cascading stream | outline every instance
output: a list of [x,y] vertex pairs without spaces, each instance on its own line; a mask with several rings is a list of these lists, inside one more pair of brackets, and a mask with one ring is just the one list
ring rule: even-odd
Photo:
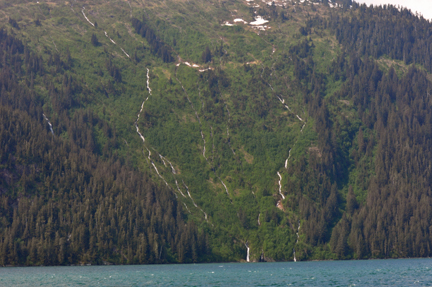
[[[176,79],[180,84],[182,88],[186,95],[187,99],[191,105],[193,109],[200,124],[200,133],[201,133],[204,144],[203,155],[206,155],[205,154],[205,142],[206,144],[204,137],[203,138],[203,133],[201,127],[201,123],[196,110],[193,105],[193,104],[190,99],[189,96],[181,82],[176,75]],[[228,196],[229,196],[229,192],[227,187],[220,177],[218,175],[218,178],[221,182],[225,189]],[[207,158],[204,156],[207,162],[208,162]],[[214,143],[213,145],[213,150],[214,148]]]
[[288,167],[288,161],[289,161],[291,154],[291,150],[293,149],[290,149],[289,152],[288,158],[286,159],[285,164],[285,169],[289,168]]
[[164,156],[162,156],[159,154],[158,154],[165,167],[167,167],[167,165],[163,157]]
[[[109,36],[105,30],[104,32],[105,36],[115,45],[117,45],[117,43],[111,38]],[[120,47],[120,48],[125,55],[129,58],[130,58],[130,56],[124,49]]]
[[279,194],[281,195],[282,199],[285,199],[285,196],[282,194],[281,189],[282,188],[281,185],[282,177],[280,173],[281,172],[277,172],[277,174],[279,177],[279,182],[278,180],[279,188]]
[[205,155],[206,149],[206,145],[205,147],[206,143],[203,132],[201,130],[200,133],[201,131],[201,136],[204,143],[203,150],[203,156],[206,160],[207,162],[207,159]]
[[231,141],[229,132],[229,128],[228,126],[230,122],[230,113],[227,105],[225,102],[225,105],[228,115],[227,133],[228,140],[228,144],[234,156],[235,154],[235,152],[231,145]]
[[85,18],[89,24],[90,23],[93,27],[95,26],[94,23],[93,23],[89,20],[84,12],[85,8],[84,6],[82,9],[82,13]]
[[112,39],[110,38],[106,31],[104,31],[106,37],[109,38],[109,39],[112,43],[116,45],[116,42]]
[[183,193],[179,187],[178,182],[179,181],[175,180],[176,185],[178,190],[181,194],[182,196],[186,198],[186,197]]
[[[299,238],[300,224],[300,220],[298,220],[298,229],[296,233],[297,237],[297,239],[295,245],[299,244],[298,243]],[[293,261],[295,262],[297,261],[296,256],[295,247],[293,250]]]
[[[138,126],[138,122],[140,118],[140,114],[142,113],[145,103],[149,98],[152,94],[152,91],[150,87],[150,81],[149,70],[147,67],[147,89],[150,95],[142,102],[141,107],[134,125],[135,125],[137,133],[139,134],[144,144],[145,142],[145,138],[141,133]],[[145,146],[144,146],[148,152],[148,159],[158,175],[168,187],[170,187],[168,183],[162,175],[160,174],[158,169],[154,162],[151,158],[151,151]],[[160,158],[166,168],[167,166],[166,161],[170,165],[172,173],[175,175],[176,171],[171,162],[163,156],[156,152]],[[199,209],[204,215],[205,220],[208,221],[208,216],[201,208],[197,206],[191,195],[187,186],[183,183],[186,188],[187,192],[195,207]],[[176,179],[175,180],[176,186],[181,195],[186,198],[185,194],[181,190]],[[190,214],[190,211],[186,204],[183,202],[184,205]],[[175,193],[173,194],[177,197]]]
[[222,181],[220,177],[218,177],[225,189],[228,196],[229,196],[229,192],[227,187],[223,181]]
[[204,135],[202,131],[201,122],[198,114],[197,111],[194,106],[189,97],[189,96],[181,82],[176,75],[176,79],[180,84],[184,92],[189,103],[190,103],[193,110],[199,123],[200,128],[200,132],[203,142],[203,157],[204,157],[206,161],[208,161],[205,155],[205,147],[206,143]]
[[143,142],[144,143],[145,143],[145,139],[143,135],[141,133],[138,126],[138,122],[140,118],[140,114],[142,113],[144,106],[145,102],[149,99],[149,97],[151,94],[151,90],[149,86],[149,70],[147,67],[147,88],[149,92],[149,96],[142,102],[140,110],[137,116],[137,118],[134,124],[136,128],[136,130]]
[[[149,94],[149,96],[142,102],[140,110],[137,116],[137,119],[134,124],[136,128],[136,130],[143,142],[144,143],[145,143],[145,139],[141,132],[140,131],[138,126],[138,122],[140,118],[140,114],[142,113],[144,106],[145,103],[149,98],[152,94],[151,93],[150,83],[149,78],[150,80],[149,74],[149,70],[147,67],[147,87]],[[154,168],[157,174],[163,181],[168,187],[169,185],[162,175],[159,172],[156,166],[151,158],[151,151],[146,147],[145,147],[149,153],[148,158],[150,162]]]
[[250,249],[247,242],[246,241],[245,245],[247,249],[247,251],[246,262],[250,262]]
[[186,203],[183,202],[183,203],[185,207],[188,211],[190,214],[191,212],[187,206]]
[[42,114],[44,118],[47,122],[49,126],[50,130],[53,136],[54,134],[51,122],[49,120],[44,113]]
[[192,201],[192,202],[196,208],[198,208],[202,213],[203,211],[204,216],[206,221],[208,221],[208,217],[206,213],[199,207],[197,205],[193,199],[189,191],[189,189],[186,185],[182,179],[183,184],[185,187],[188,194],[188,195]]
[[120,48],[125,55],[129,58],[130,58],[129,54],[125,52],[126,51],[122,48]]

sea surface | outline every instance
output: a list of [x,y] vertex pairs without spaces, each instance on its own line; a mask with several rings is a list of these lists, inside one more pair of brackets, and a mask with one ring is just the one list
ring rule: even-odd
[[310,262],[258,263],[190,264],[166,265],[101,266],[51,267],[8,267],[0,268],[0,286],[7,286],[432,286],[432,259],[399,259],[395,260],[332,261]]

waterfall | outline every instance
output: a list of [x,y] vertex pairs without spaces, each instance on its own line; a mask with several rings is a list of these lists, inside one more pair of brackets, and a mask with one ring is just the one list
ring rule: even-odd
[[279,194],[281,195],[282,199],[285,199],[285,196],[282,194],[281,189],[281,185],[282,177],[280,173],[278,171],[277,174],[279,177],[279,183],[278,181],[279,187]]
[[245,245],[247,249],[246,262],[250,262],[250,249],[247,242],[246,244],[245,242]]
[[51,122],[49,120],[44,113],[42,114],[44,118],[47,122],[50,128],[51,133],[54,135],[54,134]]
[[83,15],[88,22],[89,23],[94,27],[95,26],[94,23],[91,22],[87,17],[84,12],[85,7],[83,7],[82,12]]

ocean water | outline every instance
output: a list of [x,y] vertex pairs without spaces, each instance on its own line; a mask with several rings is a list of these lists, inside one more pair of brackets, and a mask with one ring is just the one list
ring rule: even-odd
[[432,286],[432,259],[399,259],[395,260],[334,261],[307,262],[261,263],[236,263],[202,264],[156,265],[110,266],[42,267],[8,267],[0,268],[0,286],[7,286]]

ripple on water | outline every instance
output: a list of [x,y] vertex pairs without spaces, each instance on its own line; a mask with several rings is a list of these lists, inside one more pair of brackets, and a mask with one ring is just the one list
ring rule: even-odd
[[186,264],[170,265],[102,266],[50,267],[0,268],[0,286],[93,286],[97,285],[114,286],[124,285],[131,286],[191,286],[209,286],[285,286],[289,285],[298,286],[370,286],[375,285],[408,286],[414,285],[427,286],[432,285],[432,259],[404,259],[398,260],[333,261],[317,262],[255,263],[233,263],[221,265],[217,264],[202,264],[190,265]]

